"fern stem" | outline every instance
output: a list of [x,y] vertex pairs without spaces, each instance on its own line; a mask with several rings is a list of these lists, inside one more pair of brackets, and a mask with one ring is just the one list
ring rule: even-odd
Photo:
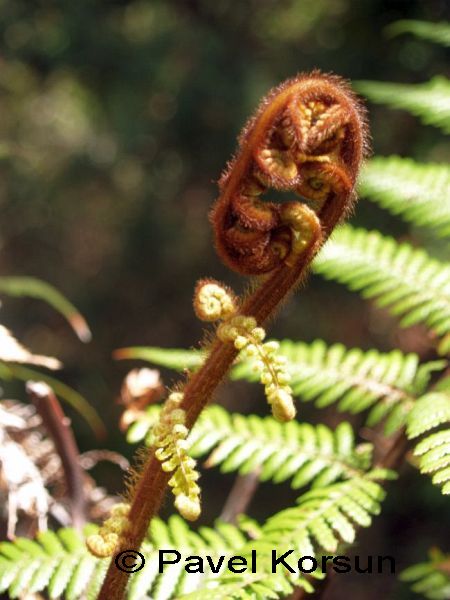
[[[245,315],[254,317],[258,324],[262,324],[273,315],[280,305],[303,279],[314,256],[320,247],[321,243],[332,230],[341,213],[334,206],[327,208],[324,235],[311,246],[294,267],[282,266],[253,292],[244,302],[240,312]],[[156,459],[151,448],[148,457],[138,481],[133,491],[133,500],[129,514],[130,528],[116,553],[131,549],[139,549],[147,532],[149,522],[158,512],[163,500],[165,489],[172,474],[162,471],[160,461]],[[238,353],[234,346],[216,339],[206,360],[198,371],[191,376],[183,390],[184,398],[181,407],[186,411],[187,427],[191,428],[219,385],[226,375]],[[110,564],[102,587],[97,600],[124,600],[129,574],[118,569],[113,559]]]
[[[354,187],[365,145],[365,126],[362,108],[345,83],[338,78],[314,72],[287,81],[269,94],[244,130],[240,140],[240,150],[219,182],[221,192],[211,216],[215,234],[216,249],[224,262],[237,272],[248,275],[263,275],[265,279],[257,289],[245,298],[239,311],[240,315],[254,318],[258,325],[264,324],[302,281],[312,260],[337,223],[350,210],[355,198]],[[131,549],[138,550],[147,532],[149,521],[158,513],[170,475],[162,470],[161,463],[150,448],[147,460],[131,493],[129,527],[120,540],[119,552]],[[190,429],[227,373],[238,353],[233,344],[216,338],[206,360],[200,369],[190,377],[183,388],[183,400],[180,407],[186,414],[185,425]],[[316,213],[301,202],[290,202],[281,207],[267,202],[263,207],[258,199],[259,193],[268,189],[289,190],[307,197],[317,191],[312,187],[303,189],[308,180],[322,190]],[[118,569],[113,559],[110,564],[98,600],[123,600],[129,574]],[[278,137],[285,139],[287,146],[281,154],[287,161],[289,168],[279,161],[280,154]],[[304,170],[304,179],[297,174]]]
[[[130,527],[117,553],[131,549],[139,549],[147,532],[149,522],[157,513],[163,500],[165,490],[171,474],[161,470],[161,463],[150,448],[148,458],[133,492],[133,499],[129,515]],[[238,353],[234,346],[216,339],[206,360],[201,368],[191,376],[183,390],[184,398],[181,407],[186,411],[187,425],[191,429],[198,417],[227,373]],[[252,315],[260,325],[269,318],[291,290],[299,283],[306,272],[307,268],[320,244],[314,244],[306,254],[296,268],[281,267],[247,298],[242,307],[242,314]],[[129,574],[118,569],[112,559],[97,600],[123,600]],[[295,270],[295,277],[291,274]]]

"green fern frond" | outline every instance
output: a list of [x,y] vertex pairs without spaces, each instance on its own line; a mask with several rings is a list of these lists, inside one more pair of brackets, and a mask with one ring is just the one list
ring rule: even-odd
[[369,527],[373,516],[378,515],[381,509],[380,505],[385,496],[385,492],[377,480],[396,477],[392,472],[381,469],[375,469],[360,477],[355,477],[350,480],[333,484],[327,487],[308,491],[298,499],[298,506],[283,510],[272,517],[263,525],[261,537],[256,543],[274,544],[276,548],[282,539],[284,544],[304,555],[314,555],[316,551],[335,552],[340,542],[353,543],[357,527]]
[[[238,552],[241,556],[248,557],[253,548],[260,559],[258,568],[271,574],[271,563],[264,564],[262,557],[271,555],[272,549],[277,549],[277,557],[290,550],[294,550],[290,561],[287,556],[286,561],[295,569],[298,558],[302,556],[317,557],[323,552],[334,553],[342,542],[349,544],[353,543],[357,528],[370,526],[372,517],[380,513],[380,504],[386,494],[377,480],[391,477],[392,473],[382,470],[375,470],[362,477],[335,484],[322,489],[311,490],[298,499],[298,506],[284,510],[268,519],[261,529],[260,537],[250,542]],[[282,573],[290,589],[280,589],[275,586],[279,580],[268,581],[274,574],[268,575],[267,583],[273,590],[273,595],[267,595],[267,590],[254,586],[262,580],[255,580],[247,573],[231,576],[227,572],[213,580],[207,580],[196,593],[182,598],[185,600],[205,600],[212,597],[216,600],[227,600],[237,598],[260,599],[285,597],[292,590],[292,586],[302,582],[297,573],[293,574],[281,569],[275,575]]]
[[305,589],[309,593],[313,592],[314,588],[306,578],[297,578],[281,573],[271,574],[268,564],[261,573],[247,573],[236,575],[230,573],[224,574],[218,578],[206,581],[200,589],[177,598],[177,600],[263,600],[286,598],[294,591],[294,586]]
[[363,171],[359,185],[359,190],[361,194],[376,202],[384,208],[419,227],[430,228],[439,237],[450,238],[450,168],[443,164],[422,164],[408,158],[401,158],[397,156],[377,157],[368,162]]
[[366,298],[374,298],[378,306],[387,307],[392,314],[401,316],[400,325],[405,326],[423,323],[437,336],[442,337],[438,348],[441,354],[450,353],[450,265],[431,258],[424,250],[414,248],[406,243],[398,243],[392,238],[383,236],[376,231],[370,231],[344,226],[338,229],[314,262],[314,270],[328,279],[335,280],[346,285],[352,290],[358,291]]
[[149,540],[142,546],[141,551],[145,557],[145,565],[143,569],[132,576],[128,590],[128,600],[139,600],[147,593],[154,600],[166,600],[177,597],[190,592],[198,587],[202,579],[202,575],[186,573],[182,563],[166,566],[163,573],[159,574],[156,566],[158,562],[157,553],[158,549],[176,549],[184,558],[192,554],[204,556],[209,554],[217,564],[219,556],[233,554],[246,543],[248,537],[235,525],[218,522],[214,528],[204,527],[199,528],[198,532],[194,532],[183,519],[176,515],[169,518],[167,524],[160,519],[154,519],[151,523],[149,533]]
[[[80,597],[96,599],[110,559],[96,559],[86,549],[84,537],[73,529],[62,529],[56,533],[49,531],[38,534],[36,540],[18,538],[12,542],[0,542],[0,593],[8,591],[10,599],[19,598],[26,593],[46,592],[51,600],[62,597],[66,600],[76,600]],[[131,600],[139,600],[148,592],[154,600],[165,600],[190,591],[193,585],[199,585],[198,578],[185,572],[181,565],[168,565],[160,575],[157,568],[158,562],[157,550],[161,548],[176,549],[184,556],[191,554],[216,556],[231,554],[246,543],[248,538],[238,527],[220,522],[214,529],[203,527],[196,533],[176,514],[165,523],[159,519],[154,519],[151,524],[148,538],[140,549],[146,560],[144,568],[131,577],[127,598]],[[85,533],[93,530],[93,526],[89,526]]]
[[413,439],[442,425],[447,424],[447,428],[431,434],[420,441],[414,449],[414,455],[419,457],[419,468],[421,472],[431,475],[433,484],[442,486],[442,494],[450,494],[450,394],[442,392],[430,392],[417,401],[408,417],[407,428],[408,439]]
[[389,25],[386,29],[387,35],[394,36],[405,33],[409,33],[426,40],[448,47],[450,47],[450,23],[445,21],[437,22],[429,22],[417,20],[400,20]]
[[19,598],[26,592],[30,594],[37,593],[46,589],[50,599],[57,599],[64,593],[65,600],[76,600],[84,590],[86,585],[97,566],[98,560],[88,554],[82,538],[76,531],[69,529],[61,529],[57,534],[51,531],[39,533],[35,541],[24,538],[18,538],[11,542],[0,542],[0,594],[8,590],[10,599]]
[[420,118],[423,123],[439,127],[446,133],[450,133],[450,81],[442,76],[436,76],[428,82],[421,84],[402,84],[372,81],[360,81],[355,84],[356,89],[372,101],[378,103],[385,104],[392,108],[403,109]]
[[445,423],[450,422],[450,394],[435,392],[430,392],[422,397],[415,403],[411,412],[408,417],[407,428],[408,438],[413,439]]
[[[206,408],[195,425],[188,439],[189,454],[196,458],[203,456],[211,452],[205,464],[209,467],[221,465],[221,472],[239,471],[241,475],[260,469],[260,480],[280,483],[292,478],[291,484],[293,488],[299,488],[312,483],[313,487],[322,487],[341,479],[347,479],[361,475],[371,466],[372,448],[370,444],[355,445],[353,430],[348,423],[342,423],[333,431],[321,424],[317,426],[292,421],[286,424],[282,424],[272,417],[261,418],[255,415],[245,416],[229,413],[223,408],[217,405]],[[155,424],[158,411],[157,407],[150,407],[140,419],[131,425],[127,435],[128,441],[138,442],[147,436],[147,442],[151,444],[151,427]]]
[[[336,402],[339,411],[347,411],[354,414],[370,410],[367,421],[368,426],[372,426],[386,418],[385,430],[388,435],[401,427],[417,396],[424,392],[432,371],[445,367],[446,361],[437,361],[420,365],[416,354],[403,355],[398,349],[387,353],[381,353],[375,350],[363,351],[356,348],[348,349],[341,344],[326,345],[321,339],[308,344],[300,342],[296,343],[285,340],[280,344],[280,353],[287,358],[287,369],[291,377],[290,382],[294,395],[304,401],[315,401],[315,405],[321,409]],[[234,380],[242,378],[252,381],[255,377],[251,364],[248,360],[236,366],[231,375]]]
[[[320,339],[309,344],[285,340],[280,343],[279,353],[287,359],[286,368],[291,377],[290,382],[294,395],[304,401],[315,401],[316,405],[321,408],[337,402],[337,409],[343,412],[359,413],[371,409],[366,423],[372,427],[386,417],[386,432],[391,433],[403,425],[407,414],[418,396],[423,394],[428,384],[432,372],[443,369],[447,364],[445,360],[431,362],[420,365],[416,354],[403,355],[398,349],[388,353],[381,353],[375,350],[363,351],[356,348],[348,349],[340,344],[328,345]],[[143,439],[153,424],[156,416],[152,408],[132,425],[128,433],[128,440],[133,443]],[[231,379],[242,379],[255,382],[258,378],[252,367],[252,362],[247,360],[237,364],[231,372]],[[153,364],[165,366],[172,363],[172,353],[177,351],[149,348]],[[213,445],[219,432],[215,432],[216,422],[211,424],[210,435]],[[191,353],[191,363],[199,357],[197,351],[183,351]],[[205,420],[209,413],[205,412]],[[176,366],[181,369],[181,364]]]
[[[241,527],[218,522],[214,528],[201,527],[196,533],[179,516],[172,516],[166,524],[158,517],[151,522],[149,536],[140,549],[145,558],[145,567],[131,576],[127,594],[128,600],[139,600],[145,596],[157,600],[166,600],[192,593],[194,598],[253,599],[279,598],[292,591],[294,585],[302,585],[311,592],[312,587],[303,575],[296,573],[288,578],[283,567],[276,573],[271,572],[271,549],[276,548],[280,554],[286,549],[292,549],[301,556],[312,556],[323,551],[335,552],[341,542],[352,543],[355,537],[356,528],[369,526],[373,516],[379,513],[384,492],[378,481],[392,476],[391,472],[378,469],[322,489],[311,490],[299,498],[297,507],[280,512],[268,519],[265,524],[256,528],[258,538],[250,541],[245,531],[245,524]],[[72,600],[96,598],[109,561],[91,556],[86,549],[83,536],[73,530],[63,529],[56,533],[51,532],[39,533],[35,541],[22,538],[0,544],[0,593],[8,591],[10,599],[18,598],[27,593],[46,592],[51,600],[58,598]],[[188,555],[211,556],[216,564],[220,556],[238,555],[249,558],[253,549],[258,557],[258,574],[241,573],[231,576],[227,571],[212,581],[203,575],[187,573],[184,568],[184,560]],[[182,562],[166,566],[163,573],[158,573],[158,549],[176,549],[183,558]]]
[[433,549],[430,553],[430,561],[417,564],[408,568],[401,573],[400,579],[411,584],[411,589],[418,594],[429,600],[450,600],[450,554],[445,555],[439,549]]

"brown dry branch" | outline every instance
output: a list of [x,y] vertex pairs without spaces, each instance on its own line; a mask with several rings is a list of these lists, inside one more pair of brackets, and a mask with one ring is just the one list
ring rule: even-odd
[[85,509],[84,474],[80,464],[78,448],[70,425],[70,421],[65,415],[58,400],[49,386],[43,382],[28,382],[26,388],[29,396],[42,420],[45,427],[53,441],[56,450],[61,460],[73,524],[74,528],[81,529],[86,520]]

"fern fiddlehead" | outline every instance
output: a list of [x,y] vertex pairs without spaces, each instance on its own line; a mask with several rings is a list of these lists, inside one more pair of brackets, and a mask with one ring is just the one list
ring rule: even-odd
[[[241,133],[238,153],[219,181],[220,194],[211,214],[218,254],[226,265],[241,274],[265,276],[256,290],[240,302],[225,302],[230,318],[243,317],[250,319],[258,330],[302,280],[312,259],[335,226],[349,211],[355,198],[354,187],[363,156],[367,137],[363,109],[345,82],[337,77],[314,72],[287,81],[269,93]],[[149,521],[157,513],[171,475],[164,470],[152,447],[142,469],[129,493],[129,524],[117,550],[138,549],[146,533]],[[183,398],[179,406],[184,416],[183,426],[189,430],[229,369],[240,350],[232,339],[217,335],[210,347],[208,356],[201,368],[188,378],[182,389]],[[118,600],[123,598],[128,574],[118,570],[112,560],[98,600]],[[219,318],[223,318],[224,298],[220,291],[216,303],[203,300],[196,294],[195,310],[199,316],[209,311],[212,305],[218,307]],[[271,190],[289,192],[298,198],[278,205],[264,200],[262,195]],[[293,414],[284,390],[283,397],[273,411],[281,418],[292,418]],[[217,319],[213,311],[210,321]],[[263,378],[270,385],[267,374]]]
[[[211,214],[217,250],[223,261],[231,268],[243,274],[257,275],[271,272],[281,265],[294,266],[299,256],[322,237],[321,227],[328,225],[332,227],[348,206],[365,143],[363,115],[355,99],[339,78],[313,73],[286,82],[268,95],[241,135],[239,152],[219,181],[221,194]],[[263,195],[270,190],[290,192],[301,198],[296,201],[279,204],[263,201]]]

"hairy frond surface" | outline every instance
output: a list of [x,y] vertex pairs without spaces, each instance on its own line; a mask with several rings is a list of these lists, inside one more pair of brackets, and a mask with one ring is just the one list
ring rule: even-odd
[[[356,445],[352,428],[347,422],[341,423],[334,431],[321,424],[315,426],[294,421],[282,424],[272,417],[261,418],[255,415],[245,416],[229,413],[222,407],[214,405],[205,409],[193,429],[188,439],[189,454],[196,458],[211,453],[205,463],[207,467],[220,466],[222,472],[239,471],[240,474],[246,474],[258,469],[260,480],[278,483],[291,479],[291,486],[297,489],[310,483],[314,487],[322,487],[340,479],[348,479],[362,474],[371,466],[372,448],[370,444]],[[150,407],[128,430],[127,441],[136,442],[146,437],[147,443],[152,444],[151,426],[156,422],[158,407]]]
[[400,579],[410,584],[412,590],[422,597],[431,600],[450,600],[450,554],[446,555],[437,549],[433,549],[430,553],[430,560],[427,562],[419,563],[411,566],[401,573]]
[[[421,472],[432,476],[432,483],[442,487],[442,494],[450,494],[450,394],[445,392],[430,392],[417,401],[408,417],[407,432],[409,439],[413,439],[424,434],[428,434],[415,446],[414,455],[419,457],[419,467]],[[445,427],[436,432],[434,430],[441,426]]]
[[392,108],[403,109],[420,118],[423,123],[441,128],[446,133],[450,133],[450,81],[442,76],[436,76],[428,82],[421,84],[405,84],[371,81],[359,81],[355,86],[358,91],[374,102],[384,104]]
[[450,47],[450,23],[445,21],[437,22],[431,22],[416,20],[401,20],[391,24],[386,28],[386,32],[391,36],[394,36],[405,33],[410,33],[418,37],[441,45],[446,47]]
[[335,280],[360,293],[364,298],[373,298],[378,306],[386,308],[393,314],[401,317],[400,325],[405,327],[420,323],[428,327],[435,336],[440,337],[439,350],[441,354],[450,353],[450,265],[432,258],[423,249],[416,249],[409,244],[396,242],[393,238],[386,237],[377,232],[343,226],[335,233],[314,262],[314,270],[329,279]]
[[421,228],[430,228],[435,235],[442,238],[450,239],[450,166],[442,164],[426,164],[418,163],[409,158],[403,158],[396,156],[377,157],[368,162],[363,171],[360,179],[359,190],[362,195],[374,201],[392,213]]

